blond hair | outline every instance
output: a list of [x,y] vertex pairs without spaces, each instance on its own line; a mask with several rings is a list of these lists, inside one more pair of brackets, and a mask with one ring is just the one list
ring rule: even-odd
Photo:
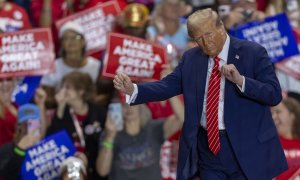
[[207,9],[204,9],[196,11],[188,17],[187,26],[188,31],[188,35],[192,38],[195,36],[193,34],[196,30],[197,32],[198,27],[202,25],[209,20],[212,20],[216,22],[216,26],[218,26],[223,25],[223,24],[220,18],[217,13],[210,8],[205,8]]

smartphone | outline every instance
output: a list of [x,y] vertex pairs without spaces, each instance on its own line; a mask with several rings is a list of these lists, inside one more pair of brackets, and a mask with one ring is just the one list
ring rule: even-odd
[[39,135],[40,125],[40,121],[38,120],[29,119],[27,122],[27,132],[28,134],[34,132],[32,131],[36,131],[35,135],[34,133],[35,136]]
[[108,114],[115,124],[118,131],[124,130],[123,129],[123,123],[124,125],[123,119],[122,104],[118,102],[113,102],[109,104],[108,109]]

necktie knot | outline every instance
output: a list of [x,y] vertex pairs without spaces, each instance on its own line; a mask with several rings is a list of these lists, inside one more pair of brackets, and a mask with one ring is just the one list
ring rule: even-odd
[[220,59],[218,56],[216,56],[213,58],[215,63],[219,63]]

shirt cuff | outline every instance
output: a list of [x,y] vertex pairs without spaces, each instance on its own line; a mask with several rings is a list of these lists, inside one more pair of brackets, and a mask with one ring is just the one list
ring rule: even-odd
[[245,90],[245,77],[243,76],[242,75],[243,79],[242,87],[240,87],[240,86],[236,84],[239,89],[243,94]]
[[134,90],[131,96],[126,94],[126,103],[130,105],[130,104],[135,102],[138,92],[138,89],[136,84],[133,84],[134,88]]

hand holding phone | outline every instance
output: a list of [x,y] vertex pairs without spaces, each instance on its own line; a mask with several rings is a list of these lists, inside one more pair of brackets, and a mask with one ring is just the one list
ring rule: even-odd
[[40,134],[40,122],[39,120],[29,119],[27,122],[27,134],[31,134],[33,132],[35,133],[32,135],[36,136],[39,136]]
[[118,102],[112,102],[114,103],[110,103],[108,107],[108,115],[115,124],[115,125],[117,129],[117,131],[121,131],[123,128],[123,119],[122,104]]

